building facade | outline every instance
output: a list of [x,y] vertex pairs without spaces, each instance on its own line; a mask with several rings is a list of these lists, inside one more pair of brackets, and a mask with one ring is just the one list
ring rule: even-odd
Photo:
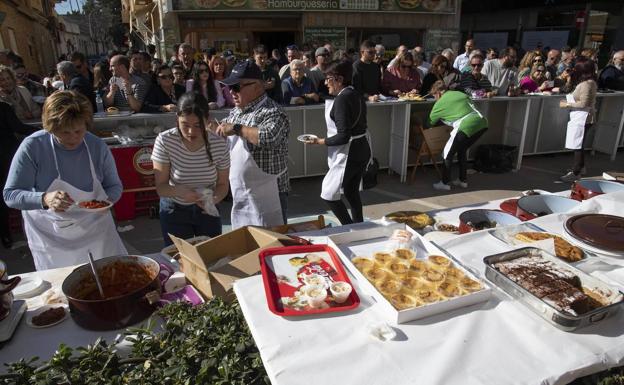
[[58,56],[56,45],[57,39],[57,26],[53,0],[0,0],[0,49],[12,50],[22,58],[26,67],[31,73],[44,74],[54,67]]
[[[125,6],[129,11],[128,22],[138,30],[142,22],[147,29],[151,29],[151,35],[146,34],[152,44],[158,45],[163,57],[171,56],[174,43],[188,42],[198,49],[213,47],[218,51],[231,50],[241,57],[249,55],[254,45],[262,43],[271,48],[283,49],[290,44],[313,46],[330,42],[337,48],[356,48],[363,39],[370,39],[393,50],[400,44],[407,44],[411,47],[427,43],[436,48],[445,48],[459,40],[460,0],[318,0],[310,1],[288,0],[157,0],[153,6],[151,0],[122,0],[129,3]],[[133,18],[133,8],[138,11]]]

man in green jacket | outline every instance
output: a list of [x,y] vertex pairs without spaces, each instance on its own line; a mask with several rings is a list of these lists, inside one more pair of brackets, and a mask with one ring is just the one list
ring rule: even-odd
[[[467,160],[466,155],[468,148],[474,144],[483,134],[487,130],[488,122],[474,106],[468,96],[462,92],[456,91],[447,91],[445,84],[440,80],[432,85],[430,92],[436,100],[429,117],[429,124],[433,125],[440,121],[447,125],[452,126],[453,130],[443,152],[444,164],[443,179],[432,186],[437,190],[451,190],[449,182],[456,186],[467,188]],[[450,182],[452,162],[456,153],[459,165],[459,179]]]

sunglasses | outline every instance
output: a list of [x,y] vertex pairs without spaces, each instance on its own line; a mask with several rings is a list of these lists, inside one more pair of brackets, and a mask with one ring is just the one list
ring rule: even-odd
[[483,63],[479,63],[473,64],[471,62],[471,66],[476,68],[481,67],[483,67]]
[[243,83],[238,83],[230,86],[230,90],[237,93],[240,93],[243,88],[250,85],[255,84],[253,83],[247,83],[241,84]]

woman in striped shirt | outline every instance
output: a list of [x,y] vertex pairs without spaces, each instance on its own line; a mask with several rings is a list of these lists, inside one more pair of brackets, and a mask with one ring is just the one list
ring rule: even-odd
[[179,99],[177,107],[177,127],[163,132],[157,137],[152,154],[157,192],[160,197],[160,221],[166,247],[171,244],[169,233],[184,239],[200,235],[215,236],[221,234],[221,221],[215,205],[227,195],[228,189],[230,158],[226,142],[208,129],[209,108],[207,99],[197,93],[186,93]]

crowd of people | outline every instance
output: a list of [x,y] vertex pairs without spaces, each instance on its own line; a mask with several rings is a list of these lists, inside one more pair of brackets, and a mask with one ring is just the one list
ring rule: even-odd
[[[29,73],[18,55],[0,50],[0,133],[2,137],[1,182],[4,187],[0,229],[4,247],[12,243],[8,227],[8,207],[20,209],[28,226],[27,237],[38,268],[65,266],[83,258],[88,246],[98,256],[125,252],[108,214],[95,218],[82,211],[72,210],[78,201],[95,199],[114,202],[121,197],[122,186],[109,148],[88,130],[93,126],[93,113],[112,109],[151,113],[176,112],[178,125],[159,134],[152,152],[157,190],[160,197],[160,220],[165,244],[170,244],[169,233],[186,238],[196,235],[216,236],[222,231],[217,204],[231,191],[233,203],[231,219],[234,228],[246,225],[274,226],[286,223],[289,182],[287,162],[290,124],[282,106],[324,103],[328,137],[307,139],[305,144],[327,146],[329,171],[324,179],[320,195],[343,225],[364,220],[358,186],[371,160],[370,138],[367,132],[366,103],[411,94],[436,99],[427,124],[431,126],[440,121],[454,127],[443,154],[445,167],[442,180],[433,187],[448,191],[452,185],[466,188],[466,152],[488,128],[488,120],[472,105],[472,99],[519,95],[533,92],[569,94],[559,106],[571,110],[566,147],[574,150],[574,166],[561,180],[570,181],[579,177],[584,169],[583,141],[594,120],[597,89],[624,90],[624,51],[615,52],[609,64],[598,72],[595,50],[556,49],[527,51],[520,59],[515,48],[481,50],[473,39],[467,41],[461,55],[448,48],[426,60],[422,47],[399,46],[394,57],[386,58],[384,46],[363,40],[358,51],[336,50],[330,43],[303,51],[293,44],[287,47],[285,55],[258,44],[249,58],[237,59],[231,51],[218,52],[211,48],[199,52],[186,42],[176,46],[173,56],[163,61],[144,51],[113,52],[92,67],[79,51],[61,59],[54,72],[43,78]],[[231,107],[229,116],[220,122],[210,118],[210,110]],[[41,119],[43,130],[36,132],[22,121]],[[70,254],[65,246],[78,238],[92,240],[91,246],[78,242]],[[459,164],[459,177],[452,181],[451,168],[455,155]],[[17,135],[29,135],[18,147]],[[342,199],[343,194],[351,209],[351,214]]]

